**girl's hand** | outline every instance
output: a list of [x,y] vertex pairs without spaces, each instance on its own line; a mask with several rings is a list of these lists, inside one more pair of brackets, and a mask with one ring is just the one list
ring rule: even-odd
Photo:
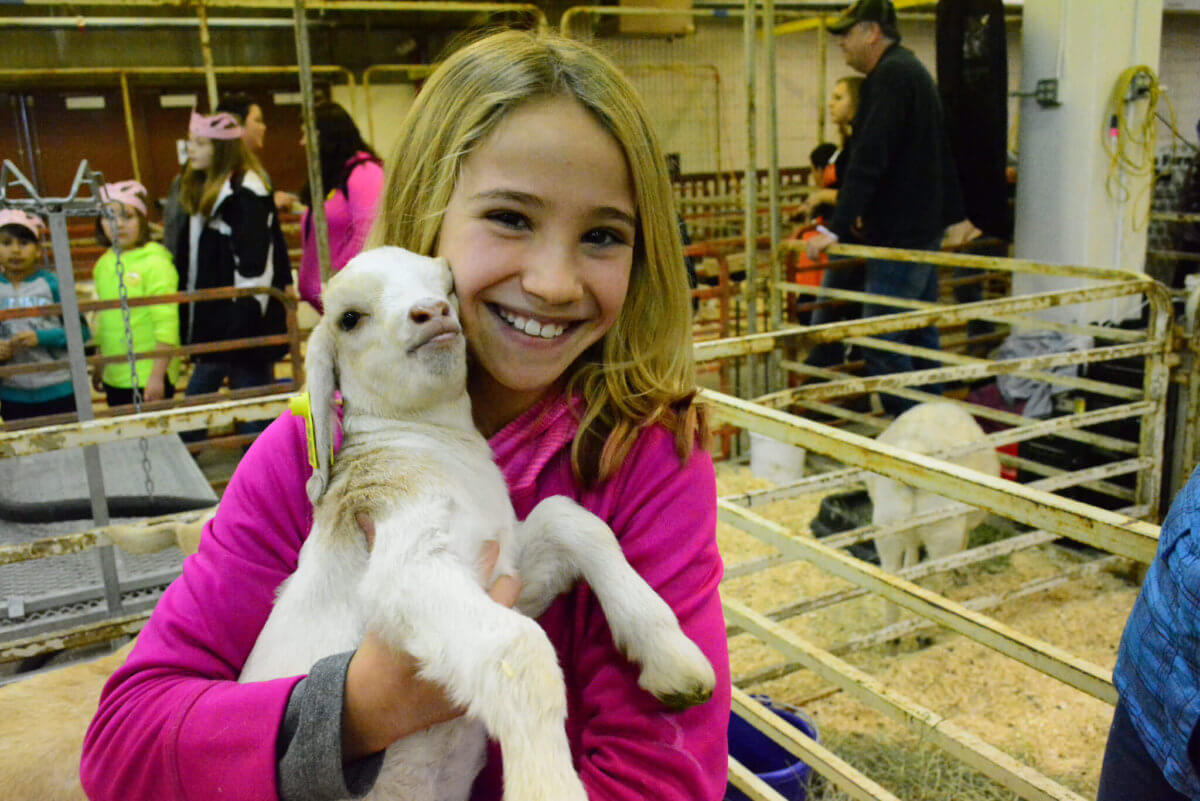
[[13,353],[25,349],[37,347],[38,341],[36,332],[31,330],[17,332],[9,341]]
[[95,392],[100,393],[104,392],[103,375],[104,368],[101,366],[93,368],[92,377],[92,386]]
[[823,188],[809,195],[808,200],[808,204],[811,209],[823,204],[836,204],[837,198],[837,189]]
[[[352,658],[347,673],[342,719],[343,758],[349,762],[382,750],[395,741],[434,725],[460,716],[465,710],[453,704],[438,685],[423,679],[418,675],[419,665],[413,657],[390,647],[369,631]],[[516,603],[521,591],[519,578],[512,576],[500,576],[488,591],[494,601],[510,608]],[[481,559],[483,575],[490,575],[499,553],[499,544],[491,540],[485,544]],[[370,549],[375,535],[373,522],[365,513],[359,513],[356,518]]]
[[165,376],[159,375],[152,373],[148,378],[142,394],[144,402],[151,402],[161,400],[165,397]]
[[950,247],[955,247],[964,245],[982,235],[982,231],[975,226],[969,219],[964,219],[946,228],[943,242],[943,246]]
[[295,211],[297,207],[301,205],[299,197],[295,194],[279,190],[273,192],[273,200],[279,214],[290,213]]

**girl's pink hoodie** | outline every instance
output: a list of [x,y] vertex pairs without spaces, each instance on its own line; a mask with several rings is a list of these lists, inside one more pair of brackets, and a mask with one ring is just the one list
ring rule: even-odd
[[[107,683],[83,748],[80,776],[92,801],[140,799],[255,799],[276,799],[276,736],[296,677],[239,685],[237,676],[271,608],[276,588],[294,569],[313,514],[303,488],[310,473],[302,421],[286,414],[268,428],[244,457],[223,496],[217,517],[206,527],[199,552],[186,561],[183,575],[166,590],[127,661]],[[688,635],[704,650],[717,671],[717,690],[710,702],[683,712],[671,712],[636,686],[636,669],[617,652],[597,600],[585,584],[559,598],[539,620],[555,647],[567,681],[569,712],[567,728],[575,762],[592,801],[717,801],[725,793],[730,685],[724,622],[717,589],[723,570],[715,540],[715,480],[710,457],[698,447],[681,466],[670,433],[655,426],[644,431],[617,475],[592,491],[581,490],[571,476],[568,452],[577,422],[562,399],[536,405],[490,440],[495,456],[507,480],[518,517],[523,519],[542,498],[558,494],[573,497],[612,526],[630,563],[672,607]],[[495,746],[471,798],[493,800],[501,797],[500,756]]]

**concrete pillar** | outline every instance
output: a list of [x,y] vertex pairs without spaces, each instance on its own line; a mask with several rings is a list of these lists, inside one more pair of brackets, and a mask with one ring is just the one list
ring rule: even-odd
[[[1016,257],[1040,261],[1122,268],[1144,273],[1146,241],[1144,215],[1149,177],[1126,178],[1130,200],[1111,198],[1107,186],[1111,162],[1101,138],[1108,125],[1106,107],[1118,77],[1128,66],[1145,65],[1158,72],[1163,0],[1025,0],[1022,35],[1022,91],[1032,91],[1040,79],[1057,78],[1059,106],[1044,107],[1031,97],[1021,98],[1018,177],[1014,242]],[[1046,316],[1065,321],[1119,320],[1138,315],[1136,299],[1111,301],[1055,310]],[[1015,276],[1014,295],[1077,286],[1077,280],[1034,276]],[[1145,113],[1145,100],[1128,107],[1128,114]]]

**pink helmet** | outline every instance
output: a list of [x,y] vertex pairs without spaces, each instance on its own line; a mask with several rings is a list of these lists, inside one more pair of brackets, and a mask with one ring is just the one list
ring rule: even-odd
[[40,238],[45,226],[39,217],[21,210],[11,208],[0,210],[0,227],[11,225],[19,225],[29,230],[36,238]]
[[147,213],[145,198],[148,194],[146,188],[139,182],[135,180],[126,180],[118,182],[105,184],[100,190],[101,200],[118,202],[137,209],[144,217]]
[[231,140],[241,138],[243,131],[234,116],[227,112],[223,112],[208,116],[201,115],[193,110],[189,121],[189,133],[196,136],[212,139]]

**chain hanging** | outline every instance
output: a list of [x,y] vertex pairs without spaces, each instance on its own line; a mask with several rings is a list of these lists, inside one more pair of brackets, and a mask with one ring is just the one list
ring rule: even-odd
[[[109,237],[115,258],[115,266],[122,319],[124,329],[127,359],[130,368],[132,401],[136,413],[141,413],[143,399],[137,369],[137,363],[127,291],[121,245],[119,239],[119,227],[115,212],[110,203],[101,203],[101,213],[108,222],[114,236]],[[154,486],[147,438],[141,436],[139,443],[147,496],[152,500],[154,496]]]

